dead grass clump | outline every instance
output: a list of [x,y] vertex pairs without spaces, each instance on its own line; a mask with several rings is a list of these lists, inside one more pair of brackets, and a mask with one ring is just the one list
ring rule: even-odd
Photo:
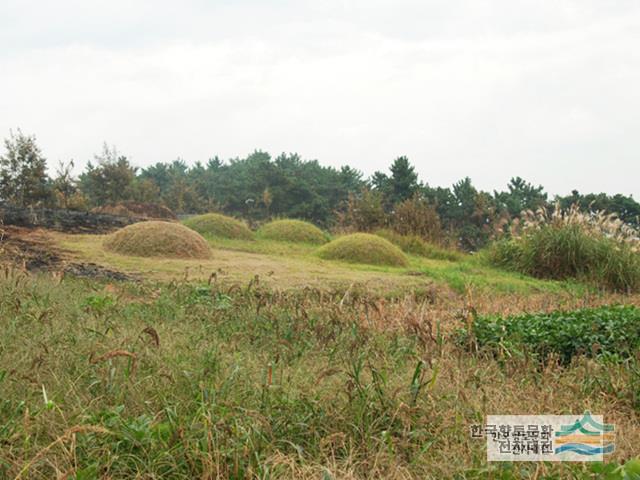
[[354,263],[360,263],[376,265],[397,266],[407,266],[408,262],[407,258],[401,250],[390,242],[376,235],[361,233],[357,233],[341,237],[325,245],[318,250],[318,254],[321,258],[331,260],[337,260]]
[[258,233],[260,237],[272,240],[301,243],[320,244],[324,244],[329,240],[327,235],[321,230],[311,223],[299,220],[289,219],[282,219],[273,221],[261,227]]
[[253,239],[253,233],[243,221],[230,217],[215,213],[210,213],[192,217],[183,221],[184,225],[203,235],[217,237],[232,239],[247,240]]
[[187,227],[176,223],[160,221],[149,221],[130,225],[109,236],[104,242],[104,248],[113,252],[125,255],[145,257],[196,258],[206,259],[210,257],[210,249],[208,244],[202,236]]

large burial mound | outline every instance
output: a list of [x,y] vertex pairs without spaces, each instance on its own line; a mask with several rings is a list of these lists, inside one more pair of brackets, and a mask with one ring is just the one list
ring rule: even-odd
[[190,258],[206,259],[210,257],[210,247],[204,238],[196,232],[178,223],[159,221],[148,221],[133,224],[119,230],[105,239],[104,244],[105,249],[124,255],[147,257]]
[[376,235],[361,233],[357,233],[341,237],[325,245],[318,250],[318,254],[321,258],[331,260],[338,260],[347,262],[377,265],[396,266],[406,266],[408,263],[407,257],[399,248],[388,241]]
[[311,223],[299,220],[287,219],[273,221],[262,226],[257,234],[262,238],[279,241],[316,244],[325,244],[328,240],[327,235],[317,227]]
[[203,235],[232,239],[249,240],[253,239],[253,233],[244,222],[230,217],[215,213],[209,213],[189,218],[183,221],[184,225]]

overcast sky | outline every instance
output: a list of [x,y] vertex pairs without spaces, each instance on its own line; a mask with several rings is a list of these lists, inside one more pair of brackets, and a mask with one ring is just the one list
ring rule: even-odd
[[0,1],[0,136],[6,137],[12,127],[35,134],[51,165],[72,158],[82,167],[107,141],[140,166],[181,157],[190,163],[217,155],[223,158],[243,156],[258,148],[275,154],[292,151],[327,165],[349,164],[367,173],[386,169],[395,156],[408,155],[426,183],[445,186],[469,175],[478,187],[489,190],[503,188],[511,176],[521,176],[555,194],[571,191],[640,194],[640,1],[636,0],[278,0],[180,1],[4,0]]

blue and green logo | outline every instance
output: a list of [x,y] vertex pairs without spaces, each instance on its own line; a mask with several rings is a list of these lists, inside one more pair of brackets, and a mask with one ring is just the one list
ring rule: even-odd
[[560,454],[564,452],[571,452],[575,454],[587,456],[601,455],[610,453],[614,451],[614,441],[615,433],[613,424],[602,424],[595,420],[587,410],[582,418],[570,425],[565,425],[561,426],[560,430],[555,432],[555,454]]

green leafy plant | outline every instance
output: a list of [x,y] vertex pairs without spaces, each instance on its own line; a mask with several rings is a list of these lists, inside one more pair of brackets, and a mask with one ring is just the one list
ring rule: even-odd
[[640,309],[634,306],[606,306],[604,307],[583,309],[574,311],[558,311],[550,313],[517,315],[504,318],[500,316],[485,316],[475,317],[470,330],[466,328],[460,331],[462,342],[474,342],[479,348],[509,355],[532,355],[544,361],[552,354],[558,355],[562,363],[568,364],[576,354],[594,357],[606,357],[614,360],[632,356],[640,346]]

